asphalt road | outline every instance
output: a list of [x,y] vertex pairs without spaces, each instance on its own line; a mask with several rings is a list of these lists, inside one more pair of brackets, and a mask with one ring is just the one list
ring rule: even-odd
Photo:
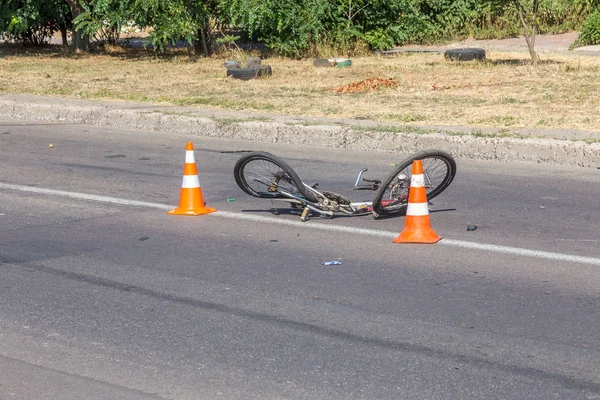
[[[403,217],[375,220],[369,216],[314,219],[302,224],[298,215],[283,209],[274,216],[271,201],[247,197],[233,182],[233,166],[242,150],[267,150],[284,157],[305,180],[356,197],[350,190],[359,168],[369,167],[369,177],[383,177],[404,155],[358,152],[224,140],[87,126],[0,120],[0,399],[556,399],[600,399],[600,211],[598,170],[525,164],[493,164],[459,161],[456,181],[430,205],[433,228],[445,238],[437,245],[393,245],[390,239],[403,228]],[[220,212],[202,217],[167,216],[165,209],[178,203],[186,141],[194,141],[199,175],[206,203]],[[341,266],[322,266],[322,261],[341,260]],[[124,204],[111,203],[102,195],[122,199]],[[477,231],[467,232],[468,223],[479,225]],[[371,196],[362,192],[356,200]]]

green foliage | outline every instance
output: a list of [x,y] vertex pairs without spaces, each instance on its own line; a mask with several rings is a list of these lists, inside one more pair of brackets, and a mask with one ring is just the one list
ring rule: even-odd
[[596,45],[600,44],[600,8],[599,8],[591,14],[586,20],[582,26],[580,34],[576,40],[571,47],[572,48],[590,45]]
[[419,11],[410,0],[398,0],[394,1],[384,0],[375,0],[368,3],[361,18],[357,22],[363,29],[365,33],[365,39],[371,48],[377,50],[385,50],[416,37],[426,30],[427,25],[421,16]]
[[308,55],[314,48],[324,44],[341,51],[356,47],[362,42],[374,49],[387,49],[418,35],[423,25],[420,21],[417,11],[410,0],[282,0],[221,0],[222,15],[228,16],[228,22],[245,29],[255,38],[263,41],[271,48],[281,54],[296,57]]
[[324,33],[324,22],[331,11],[327,2],[322,0],[222,0],[220,6],[223,14],[228,15],[230,22],[246,29],[250,36],[265,42],[268,47],[283,55],[297,57],[303,55]]
[[98,0],[88,3],[81,3],[85,11],[73,20],[78,28],[91,37],[95,37],[100,40],[104,40],[109,43],[116,44],[119,38],[121,28],[127,24],[130,17],[130,12],[133,2],[131,1],[109,0]]
[[191,4],[189,8],[185,1],[168,1],[146,0],[137,0],[134,9],[134,14],[141,23],[143,20],[144,25],[152,27],[149,38],[156,52],[163,52],[169,43],[182,39],[190,43],[194,41],[201,26],[202,20],[197,16],[198,10],[195,9],[195,4]]
[[[470,37],[475,38],[499,38],[516,36],[523,32],[517,13],[518,7],[530,12],[533,0],[121,0],[78,0],[85,11],[75,21],[77,27],[90,35],[108,42],[117,42],[122,26],[132,24],[142,28],[149,28],[149,40],[156,51],[161,52],[171,43],[182,39],[191,46],[201,42],[208,53],[216,38],[212,37],[215,28],[237,27],[246,31],[252,39],[264,42],[269,48],[282,55],[294,57],[313,56],[319,53],[338,54],[350,54],[359,49],[385,50],[399,44],[433,42]],[[65,0],[0,0],[0,34],[25,43],[44,43],[58,28],[71,27],[70,11]],[[540,0],[539,11],[535,21],[538,33],[559,33],[580,28],[585,20],[578,44],[596,43],[597,15],[586,19],[594,9],[600,7],[600,0]],[[236,42],[230,37],[221,39],[219,44],[223,48],[231,48]],[[533,23],[531,13],[524,13],[528,23]]]
[[381,28],[376,29],[372,30],[365,33],[364,37],[366,41],[370,47],[376,50],[386,50],[394,46],[395,41],[392,35],[388,32]]
[[240,40],[241,38],[240,36],[230,35],[224,35],[221,37],[216,39],[216,43],[222,46],[227,47],[231,47],[235,46],[236,41]]
[[65,3],[59,0],[0,0],[0,36],[4,36],[8,39],[13,41],[31,45],[40,45],[48,43],[54,32],[55,32],[66,25],[65,16],[70,14]]
[[[540,0],[538,14],[535,22],[537,26],[538,33],[543,34],[553,34],[576,30],[596,5],[600,4],[600,0]],[[490,5],[491,14],[488,14],[488,29],[497,31],[502,30],[514,31],[513,35],[517,34],[520,30],[520,24],[517,15],[517,7],[521,7],[522,10],[529,11],[532,9],[532,0],[477,0],[477,2]],[[534,22],[529,19],[529,23]]]
[[471,21],[477,20],[479,14],[483,11],[483,7],[475,0],[419,0],[416,2],[420,14],[429,21],[427,35],[428,41],[436,41],[455,36],[460,36],[464,34]]
[[[164,52],[168,45],[179,40],[184,40],[189,44],[188,48],[201,39],[202,34],[209,34],[211,20],[215,18],[218,4],[218,0],[128,0],[121,1],[115,0],[86,0],[84,7],[86,11],[76,19],[77,27],[83,29],[86,33],[99,36],[109,42],[115,42],[123,26],[133,24],[141,28],[150,28],[149,41],[156,52]],[[205,38],[209,43],[211,38]]]
[[[523,33],[517,12],[517,6],[527,10],[531,9],[532,0],[299,0],[220,0],[221,15],[227,22],[247,30],[254,38],[264,41],[269,47],[281,54],[292,56],[307,56],[316,47],[324,45],[334,49],[360,48],[360,42],[375,50],[384,50],[399,44],[411,42],[415,43],[432,42],[469,37],[476,38],[492,38],[513,37]],[[536,21],[538,33],[557,33],[576,29],[582,19],[599,0],[540,0],[539,12]]]
[[[525,16],[531,19],[532,0],[414,0],[421,14],[429,23],[429,29],[426,35],[429,41],[438,41],[448,39],[471,37],[480,39],[513,37],[522,34],[522,27],[517,12],[517,6],[525,11]],[[540,0],[538,14],[536,20],[537,30],[540,34],[564,32],[577,29],[585,17],[599,0]]]

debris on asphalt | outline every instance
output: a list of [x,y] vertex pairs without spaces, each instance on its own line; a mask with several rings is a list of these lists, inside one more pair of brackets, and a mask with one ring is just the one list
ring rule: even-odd
[[236,200],[233,198],[227,198],[227,202],[233,202]]
[[478,227],[477,224],[468,224],[467,229],[467,231],[475,231],[477,228]]
[[148,237],[142,237],[138,238],[138,241],[145,241],[151,239]]
[[49,148],[53,148],[54,147],[53,144],[49,144]]
[[322,265],[328,266],[333,265],[339,265],[343,264],[339,261],[335,260],[336,261],[322,262]]

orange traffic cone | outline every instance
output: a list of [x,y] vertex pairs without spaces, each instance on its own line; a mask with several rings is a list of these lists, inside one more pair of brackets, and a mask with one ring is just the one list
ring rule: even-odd
[[430,221],[427,198],[424,179],[422,160],[413,160],[411,186],[409,192],[408,205],[406,215],[405,227],[399,236],[392,241],[395,243],[416,243],[431,244],[436,243],[443,238],[439,236],[433,231],[430,225]]
[[180,197],[180,202],[179,207],[168,212],[168,214],[179,215],[201,215],[217,211],[217,209],[205,207],[201,188],[199,182],[195,161],[193,143],[189,142],[186,145],[186,153],[182,186]]

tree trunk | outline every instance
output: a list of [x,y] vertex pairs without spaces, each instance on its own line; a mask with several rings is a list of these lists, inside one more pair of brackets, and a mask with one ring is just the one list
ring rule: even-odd
[[193,43],[187,42],[186,43],[186,50],[189,60],[191,61],[195,60],[196,54],[197,41],[196,39]]
[[524,30],[525,37],[532,60],[533,65],[538,65],[539,57],[535,50],[536,30],[537,22],[538,0],[534,0],[533,7],[533,17],[531,27],[529,27],[525,19],[523,10],[517,1],[517,8],[520,20]]
[[[80,30],[76,29],[74,23],[72,27],[73,49],[76,52],[87,52],[89,49],[89,35],[85,34]],[[78,0],[65,0],[69,6],[71,11],[72,21],[84,11],[84,10]]]
[[61,33],[62,43],[64,47],[68,47],[68,42],[67,29],[65,28],[61,28],[60,31]]
[[202,28],[198,29],[197,36],[195,44],[196,48],[196,51],[200,50],[201,45],[201,50],[203,54],[204,54],[208,57],[212,57],[212,46],[210,45],[209,34],[210,30],[209,26],[209,22],[205,22]]
[[212,49],[209,43],[208,32],[208,24],[205,24],[203,28],[201,30],[201,38],[203,50],[207,57],[211,57],[212,55]]

